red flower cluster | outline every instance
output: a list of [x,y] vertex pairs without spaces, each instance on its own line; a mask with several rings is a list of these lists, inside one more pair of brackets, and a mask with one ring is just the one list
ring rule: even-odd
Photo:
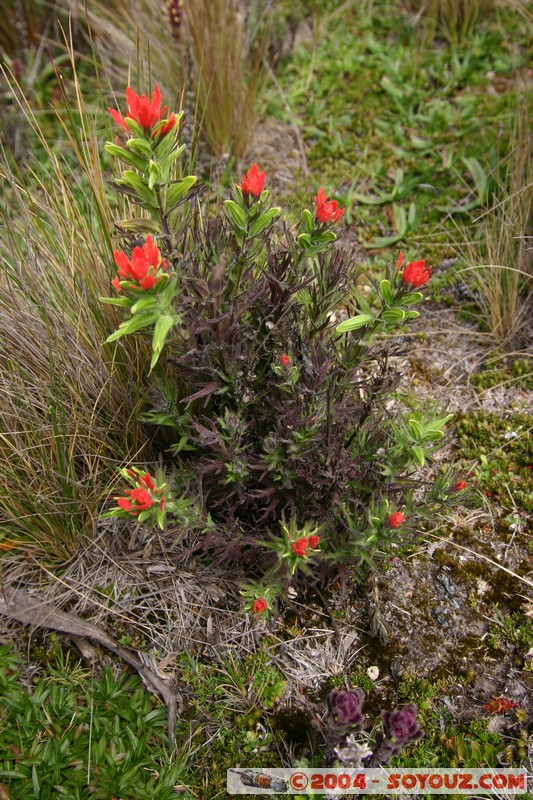
[[467,484],[465,480],[461,480],[456,482],[450,487],[451,491],[456,492],[462,491],[466,488]]
[[174,127],[176,120],[173,112],[169,117],[165,124],[156,128],[165,117],[167,106],[161,107],[161,94],[157,83],[151,99],[146,95],[139,96],[129,86],[126,90],[126,99],[128,107],[125,117],[112,108],[107,108],[115,122],[123,128],[127,133],[131,132],[126,122],[127,117],[132,119],[142,127],[145,133],[153,137],[166,135]]
[[401,280],[407,285],[413,288],[418,288],[428,282],[431,274],[431,266],[427,267],[425,261],[410,262],[404,268],[405,262],[405,258],[402,252],[400,252],[398,258],[397,264],[398,272],[401,272]]
[[[150,473],[146,473],[138,477],[138,486],[130,490],[125,491],[125,497],[119,497],[115,498],[119,507],[133,516],[137,516],[141,512],[151,508],[158,502],[160,511],[164,510],[165,502],[164,497],[157,497],[161,490],[156,488]],[[133,471],[129,471],[129,474],[134,477]]]
[[161,258],[160,251],[153,241],[152,237],[148,234],[145,245],[134,248],[130,261],[123,251],[114,251],[114,258],[119,273],[111,283],[118,291],[122,291],[121,280],[130,281],[135,285],[129,288],[140,288],[146,290],[150,290],[160,282],[163,277],[159,270],[167,270],[167,261]]
[[405,519],[405,515],[402,512],[398,511],[391,514],[388,519],[388,526],[396,529],[400,528]]
[[315,550],[320,542],[320,536],[312,535],[308,537],[302,537],[294,542],[292,543],[291,547],[293,552],[298,556],[305,557],[309,555],[308,549]]
[[243,174],[240,188],[241,188],[243,195],[251,195],[254,197],[259,197],[263,190],[266,176],[266,172],[260,172],[256,163],[254,163],[247,173]]
[[261,597],[255,599],[253,605],[253,612],[259,614],[268,609],[268,604],[265,598]]
[[280,359],[282,367],[288,367],[290,364],[290,357],[286,354],[282,354]]
[[344,213],[345,208],[339,208],[337,201],[332,200],[328,200],[324,193],[324,189],[321,187],[318,191],[316,196],[313,201],[316,206],[316,220],[320,223],[326,223],[330,222],[335,223],[340,220]]

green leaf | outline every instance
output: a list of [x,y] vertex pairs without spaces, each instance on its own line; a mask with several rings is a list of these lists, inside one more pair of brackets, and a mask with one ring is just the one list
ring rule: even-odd
[[311,213],[308,209],[304,209],[302,216],[303,226],[307,234],[311,234],[314,229],[314,219]]
[[394,299],[392,288],[390,283],[387,279],[383,279],[380,284],[380,293],[383,300],[385,304],[389,305],[393,303]]
[[487,188],[489,184],[489,176],[477,159],[464,157],[462,161],[470,173],[474,181],[475,189],[478,196],[483,202],[486,199],[487,193]]
[[423,294],[419,292],[412,292],[407,294],[402,298],[401,302],[405,305],[414,305],[420,302],[423,298]]
[[247,227],[248,217],[245,209],[240,206],[232,200],[226,200],[225,204],[230,220],[238,230],[245,232],[247,231]]
[[168,153],[162,160],[158,162],[165,180],[167,180],[171,170],[176,162],[186,147],[183,145]]
[[396,324],[401,323],[405,319],[406,313],[404,310],[397,308],[391,308],[382,312],[381,319],[388,324]]
[[411,447],[411,451],[416,461],[421,468],[425,465],[425,454],[423,450],[420,446],[415,445]]
[[109,297],[100,297],[99,300],[103,303],[117,306],[121,307],[125,307],[130,308],[132,302],[130,298],[126,297],[115,297],[117,298]]
[[402,206],[393,205],[393,215],[395,227],[399,234],[403,235],[408,231],[407,216],[405,210]]
[[147,315],[136,315],[130,319],[122,323],[117,330],[107,338],[106,342],[111,342],[136,331],[142,328],[153,324],[158,319],[158,314],[155,312]]
[[104,148],[109,154],[120,159],[131,166],[143,172],[146,170],[147,166],[146,160],[140,156],[134,153],[115,143],[107,142]]
[[313,240],[315,243],[326,244],[336,241],[337,237],[333,231],[325,231],[315,236]]
[[122,175],[122,178],[115,182],[119,185],[126,185],[133,189],[141,199],[153,206],[157,207],[158,205],[157,198],[154,191],[149,188],[145,180],[138,174],[130,170],[125,170]]
[[310,235],[306,233],[301,233],[297,238],[298,243],[301,249],[305,250],[306,249],[311,246],[311,237]]
[[156,311],[159,305],[159,301],[157,297],[153,295],[147,295],[142,297],[132,306],[131,311],[132,314],[136,314],[141,312],[152,311]]
[[344,321],[339,324],[336,329],[336,333],[342,333],[347,332],[361,328],[367,325],[372,322],[374,318],[369,314],[359,314],[359,315]]
[[195,184],[197,180],[196,176],[187,176],[178,182],[170,186],[167,190],[165,198],[165,212],[168,213],[173,210],[187,193]]
[[141,125],[134,120],[130,117],[125,117],[124,120],[130,131],[138,138],[145,136],[145,132]]
[[152,149],[149,143],[143,138],[132,138],[127,141],[126,146],[128,149],[139,155],[147,157],[150,160],[152,156]]
[[268,227],[279,214],[281,208],[274,207],[262,213],[251,223],[249,231],[249,236],[254,237],[258,235]]
[[158,361],[168,335],[173,326],[180,321],[179,317],[174,315],[162,314],[158,319],[154,329],[152,343],[152,357],[150,365],[150,373]]
[[126,219],[118,221],[118,226],[124,230],[131,231],[138,234],[151,233],[160,233],[161,229],[161,225],[160,222],[154,219],[144,218],[137,218],[133,219]]
[[409,419],[409,426],[411,434],[416,441],[422,441],[423,437],[423,432],[422,427],[419,421],[415,419]]
[[161,179],[161,173],[158,165],[155,161],[151,160],[148,167],[148,187],[151,191],[156,183]]
[[405,318],[406,320],[411,319],[416,319],[420,316],[419,312],[415,311],[407,311],[405,314]]
[[35,799],[39,800],[40,796],[40,784],[38,776],[37,767],[35,764],[32,767],[32,786]]

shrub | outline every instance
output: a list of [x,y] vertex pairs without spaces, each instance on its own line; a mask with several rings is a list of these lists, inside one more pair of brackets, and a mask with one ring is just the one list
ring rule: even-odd
[[[121,222],[122,227],[135,229],[124,249],[115,251],[117,297],[102,298],[127,314],[111,341],[148,329],[152,331],[152,407],[143,417],[158,429],[176,493],[198,502],[197,514],[187,522],[188,531],[197,531],[196,547],[209,551],[219,559],[234,560],[264,572],[263,582],[243,588],[249,607],[260,613],[268,609],[284,581],[317,565],[368,564],[442,508],[455,490],[447,472],[421,481],[419,473],[441,444],[448,418],[387,411],[386,402],[399,377],[391,361],[401,348],[380,337],[419,316],[413,308],[424,296],[417,290],[428,282],[431,270],[421,261],[406,264],[402,253],[387,278],[376,285],[372,305],[357,289],[358,271],[353,259],[334,246],[336,226],[344,211],[319,188],[312,211],[306,210],[295,226],[282,221],[280,209],[270,205],[266,176],[254,164],[225,203],[224,215],[206,219],[196,199],[195,176],[173,179],[180,154],[179,117],[162,113],[158,95],[139,97],[130,91],[126,116],[115,116],[125,132],[119,142],[106,144],[107,152],[128,164],[116,186],[147,211],[149,218]],[[138,512],[150,517],[158,508],[155,497]],[[357,312],[339,324],[334,315],[344,307]],[[142,246],[137,243],[142,229],[150,233]],[[115,507],[109,514],[124,516],[124,507]]]

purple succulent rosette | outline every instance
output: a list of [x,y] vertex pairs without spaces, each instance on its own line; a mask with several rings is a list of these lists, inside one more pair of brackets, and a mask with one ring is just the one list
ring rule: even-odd
[[415,741],[421,738],[424,734],[416,719],[418,710],[416,704],[409,704],[405,708],[391,712],[383,711],[381,713],[385,738],[391,742],[394,746],[401,746]]
[[402,709],[397,709],[391,712],[383,710],[381,713],[383,728],[377,733],[373,754],[363,759],[363,763],[366,768],[373,768],[379,766],[387,766],[390,762],[391,758],[399,753],[404,745],[417,741],[424,736],[424,732],[420,727],[417,721],[417,705],[411,703]]
[[349,691],[335,690],[330,693],[327,699],[329,712],[328,719],[328,725],[333,728],[352,729],[360,726],[364,718],[362,711],[362,707],[364,699],[364,693],[359,687]]
[[338,690],[331,691],[327,699],[328,708],[326,742],[326,751],[325,760],[326,766],[332,766],[336,759],[336,750],[344,745],[349,735],[362,729],[364,718],[362,708],[364,697],[364,692],[358,688],[346,691]]

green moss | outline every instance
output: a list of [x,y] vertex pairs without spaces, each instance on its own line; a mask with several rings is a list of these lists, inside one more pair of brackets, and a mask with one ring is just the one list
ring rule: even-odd
[[483,390],[502,385],[513,386],[527,390],[533,389],[533,366],[531,361],[526,359],[516,360],[508,368],[494,369],[486,369],[481,372],[471,376],[470,383],[479,390]]
[[511,413],[503,417],[493,412],[476,411],[456,417],[456,428],[461,456],[466,460],[475,459],[478,463],[476,474],[478,486],[488,496],[505,508],[512,510],[517,508],[529,513],[533,510],[533,494],[531,490],[532,470],[531,451],[531,432],[533,425],[533,415],[524,413]]

